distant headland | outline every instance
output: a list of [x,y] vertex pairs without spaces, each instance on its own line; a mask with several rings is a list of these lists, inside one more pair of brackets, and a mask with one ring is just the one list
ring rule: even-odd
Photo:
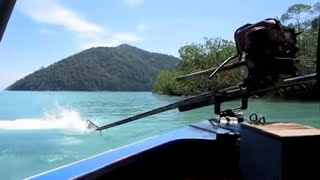
[[179,59],[175,57],[163,54],[149,52],[126,44],[123,44],[116,47],[98,47],[85,50],[69,57],[61,60],[49,66],[36,71],[17,81],[5,89],[8,90],[38,91],[101,91],[105,90],[116,91],[150,91],[157,75],[162,70],[171,70],[175,69],[179,61]]

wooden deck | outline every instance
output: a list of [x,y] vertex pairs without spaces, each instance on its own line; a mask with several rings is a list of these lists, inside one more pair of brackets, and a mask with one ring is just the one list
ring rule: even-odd
[[282,137],[288,137],[307,136],[315,136],[320,135],[320,130],[312,127],[294,123],[267,123],[269,124],[259,125],[247,124],[245,125],[254,128],[263,132],[271,134],[275,136]]

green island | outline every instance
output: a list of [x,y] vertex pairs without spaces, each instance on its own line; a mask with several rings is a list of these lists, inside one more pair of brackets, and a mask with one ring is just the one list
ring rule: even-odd
[[159,71],[164,69],[171,70],[175,69],[179,59],[172,56],[156,53],[148,52],[126,44],[115,47],[101,47],[91,48],[78,53],[32,73],[10,85],[6,90],[39,91],[101,91],[105,90],[114,91],[151,91],[153,83]]
[[[234,42],[218,38],[205,38],[203,43],[198,44],[192,43],[184,46],[179,49],[179,52],[181,60],[175,70],[164,70],[159,73],[153,87],[153,92],[171,95],[193,95],[214,90],[218,87],[222,88],[234,85],[240,82],[240,78],[244,76],[245,70],[243,69],[228,72],[218,73],[216,77],[211,80],[209,80],[208,76],[196,77],[181,81],[175,80],[175,77],[219,66],[225,59],[236,54],[236,46]],[[297,38],[297,45],[299,49],[297,56],[298,61],[299,59],[298,70],[300,75],[315,72],[316,66],[317,36],[318,31],[317,29],[320,10],[320,4],[318,1],[315,5],[296,4],[292,5],[281,17],[281,21],[288,26],[296,29],[296,31],[301,33]],[[302,85],[281,89],[270,95],[275,96],[280,96],[286,98],[306,98],[313,99],[320,96],[314,83],[309,85]]]

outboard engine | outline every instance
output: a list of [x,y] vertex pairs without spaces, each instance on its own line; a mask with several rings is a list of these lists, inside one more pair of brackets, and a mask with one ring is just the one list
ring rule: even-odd
[[299,49],[296,46],[296,34],[293,28],[289,28],[281,25],[281,23],[276,19],[271,18],[254,24],[247,24],[239,28],[235,33],[235,37],[238,53],[245,56],[246,65],[248,69],[248,76],[243,84],[251,89],[256,89],[269,85],[280,78],[287,77],[291,77],[297,75],[297,69],[295,65],[295,55]]

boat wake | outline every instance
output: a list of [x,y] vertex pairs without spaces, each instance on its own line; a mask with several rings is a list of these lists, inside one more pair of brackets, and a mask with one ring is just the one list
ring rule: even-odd
[[44,117],[43,118],[27,119],[5,120],[0,120],[0,129],[7,130],[35,130],[56,129],[62,129],[80,131],[87,131],[87,125],[86,120],[83,120],[78,112],[74,110],[58,107],[56,110],[45,113]]

